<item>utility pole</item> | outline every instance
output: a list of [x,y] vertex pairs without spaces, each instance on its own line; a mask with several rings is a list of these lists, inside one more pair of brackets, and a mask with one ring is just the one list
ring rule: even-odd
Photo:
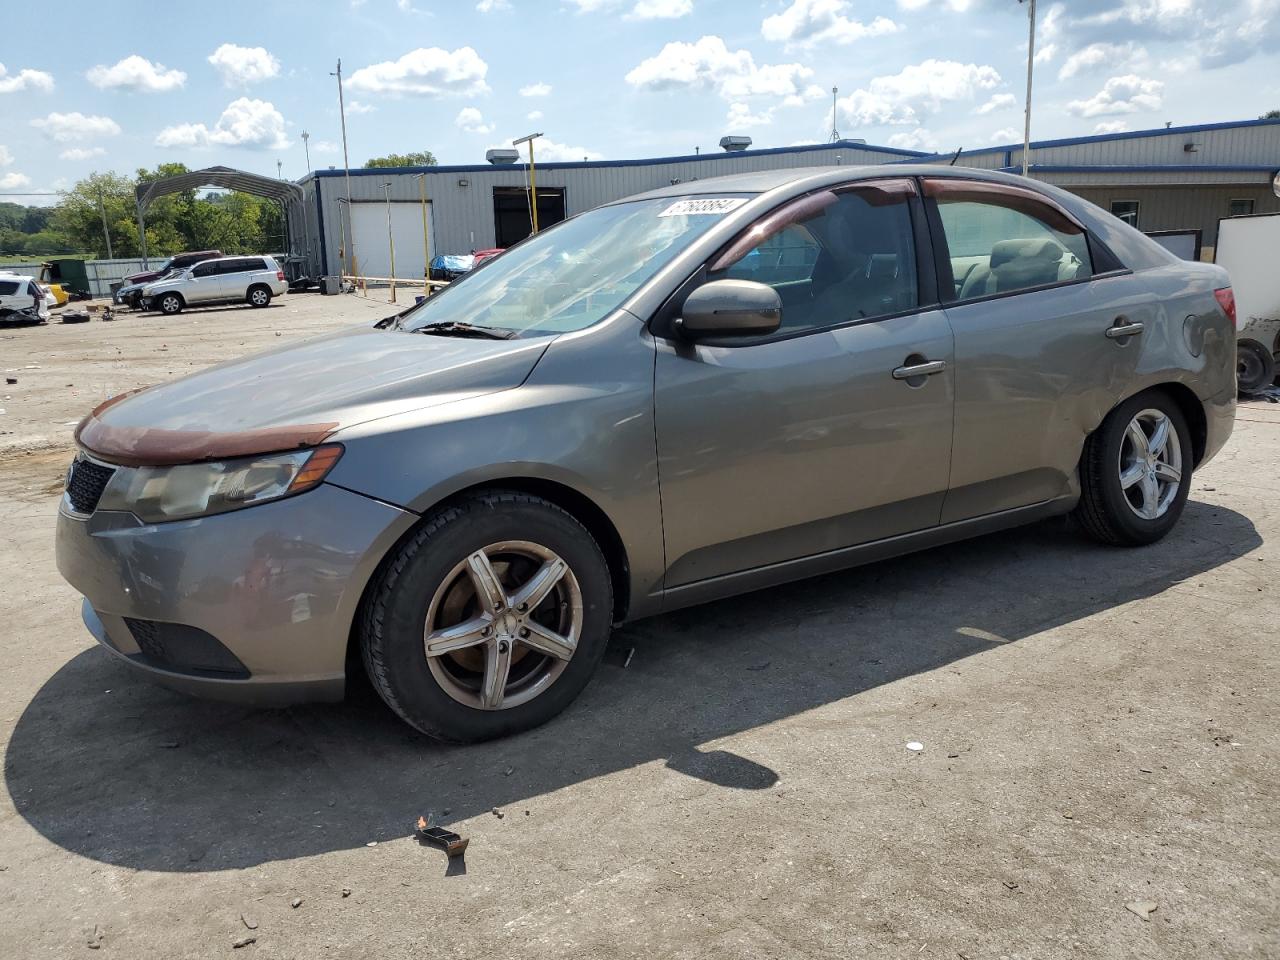
[[537,208],[536,177],[533,141],[544,135],[540,132],[531,134],[513,141],[513,146],[517,146],[528,142],[529,150],[530,200],[532,233],[536,235],[539,231]]
[[306,131],[302,131],[301,138],[303,140],[306,159],[306,168],[308,175],[311,171],[311,168],[309,158],[309,133]]
[[282,161],[278,159],[277,162],[277,176],[278,180],[282,180]]
[[[351,213],[351,185],[347,133],[345,119],[345,110],[342,81],[341,60],[337,61],[336,72],[330,74],[337,77],[343,147],[348,222],[350,223]],[[348,251],[349,273],[354,276],[356,269],[356,264],[354,248],[354,232],[352,228]]]
[[838,87],[834,86],[832,88],[833,101],[832,126],[829,142],[835,143],[840,141],[841,138],[838,130],[836,124],[838,101]]
[[386,214],[389,248],[390,270],[390,303],[396,303],[395,267],[395,255],[394,240],[392,228],[391,203],[389,194],[391,185],[389,181],[382,184],[386,200]]
[[113,255],[103,194],[101,187],[98,187],[98,202],[104,233],[107,251],[107,260],[114,259]]
[[[420,188],[420,201],[422,221],[424,260],[424,280],[429,280],[430,266],[428,219],[427,197],[425,190],[425,173],[417,175]],[[424,295],[429,297],[431,293],[431,288],[429,284],[424,284]]]
[[[1027,61],[1027,77],[1024,124],[1024,141],[1022,155],[1022,173],[1023,177],[1028,177],[1031,121],[1033,68],[1035,52],[1036,0],[1029,0],[1029,41]],[[1025,0],[1019,0],[1020,5]]]

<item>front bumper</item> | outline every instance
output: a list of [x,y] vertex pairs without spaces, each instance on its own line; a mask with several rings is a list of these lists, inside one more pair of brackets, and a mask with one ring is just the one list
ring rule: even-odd
[[[362,593],[383,555],[416,520],[415,514],[324,483],[308,493],[251,508],[193,520],[146,525],[127,512],[98,511],[84,520],[62,509],[58,520],[56,546],[58,570],[84,597],[84,619],[91,633],[116,657],[161,684],[201,696],[266,705],[342,698],[348,640]],[[201,641],[227,656],[192,658],[181,645],[165,648],[139,632],[139,624],[187,635],[208,635]]]

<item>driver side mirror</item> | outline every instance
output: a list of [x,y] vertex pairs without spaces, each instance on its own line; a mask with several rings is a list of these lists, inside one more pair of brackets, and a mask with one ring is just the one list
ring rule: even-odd
[[705,283],[694,290],[686,299],[679,318],[674,322],[675,329],[686,338],[693,339],[730,336],[761,336],[775,332],[780,325],[782,308],[780,297],[775,289],[759,282],[735,279],[722,279]]

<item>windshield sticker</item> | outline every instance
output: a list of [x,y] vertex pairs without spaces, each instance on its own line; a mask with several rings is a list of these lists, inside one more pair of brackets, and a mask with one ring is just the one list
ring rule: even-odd
[[721,215],[729,213],[747,202],[747,198],[709,198],[707,199],[689,199],[677,201],[659,213],[658,217],[667,217],[697,215]]

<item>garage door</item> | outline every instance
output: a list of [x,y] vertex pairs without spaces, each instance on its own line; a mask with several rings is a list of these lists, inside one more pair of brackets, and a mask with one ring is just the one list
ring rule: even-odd
[[[387,203],[380,202],[356,202],[352,204],[352,229],[358,273],[363,276],[390,277],[391,263],[387,225]],[[392,234],[394,241],[396,278],[421,279],[425,274],[422,210],[419,202],[394,202],[390,204]],[[430,203],[428,203],[428,234],[433,231]]]

